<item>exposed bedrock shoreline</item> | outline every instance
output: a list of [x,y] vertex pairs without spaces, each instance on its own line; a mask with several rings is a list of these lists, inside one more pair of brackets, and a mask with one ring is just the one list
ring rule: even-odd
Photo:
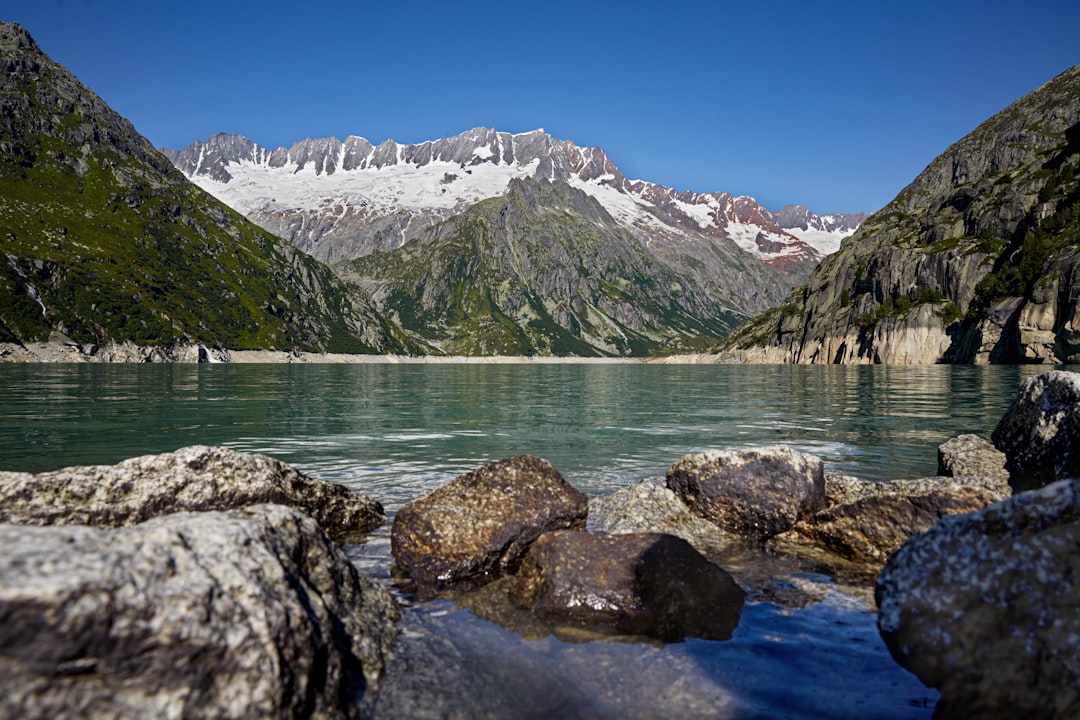
[[192,344],[168,346],[142,346],[129,342],[99,345],[81,345],[55,332],[48,341],[24,344],[0,343],[0,362],[25,363],[166,363],[189,364],[204,363],[265,364],[561,364],[601,364],[646,362],[652,359],[617,357],[533,356],[458,356],[326,353],[277,350],[235,350]]
[[[1080,374],[1053,372],[1030,379],[993,434],[1000,448],[977,436],[962,436],[940,446],[938,477],[875,482],[824,474],[822,460],[781,446],[691,454],[673,463],[666,476],[635,483],[609,495],[587,499],[539,457],[519,456],[484,465],[400,509],[389,532],[400,588],[421,598],[443,596],[515,631],[576,627],[588,637],[723,638],[731,634],[745,601],[768,601],[799,608],[838,588],[866,599],[876,581],[882,635],[897,661],[943,693],[941,707],[956,715],[971,706],[980,717],[1067,717],[1080,710],[1080,668],[1075,664],[1076,547],[1080,547],[1076,490]],[[244,717],[289,714],[341,717],[379,716],[413,691],[419,646],[396,638],[399,612],[388,585],[362,577],[336,542],[355,542],[384,523],[381,505],[339,485],[310,478],[276,459],[197,446],[108,466],[70,468],[45,474],[0,473],[0,618],[0,684],[3,713],[26,717],[71,717],[89,713],[135,718],[180,707],[188,717]],[[793,557],[785,575],[765,576],[752,557]],[[808,567],[839,582],[824,591],[792,580]],[[930,556],[964,557],[960,579]],[[1002,547],[1001,552],[957,554],[951,539],[967,548]],[[1009,582],[989,597],[977,589],[1004,576]],[[1011,551],[1041,562],[1001,562]],[[974,596],[956,599],[959,587],[972,587]],[[163,672],[188,662],[199,670]],[[383,688],[393,700],[379,710]]]

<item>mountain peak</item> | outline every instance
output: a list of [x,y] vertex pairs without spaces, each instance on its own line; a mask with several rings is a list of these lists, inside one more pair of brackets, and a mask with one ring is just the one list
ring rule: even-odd
[[[5,148],[0,157],[0,235],[6,239],[0,270],[0,340],[24,343],[49,337],[54,330],[85,346],[116,341],[161,345],[192,342],[235,348],[267,347],[318,349],[378,350],[393,342],[381,330],[381,321],[324,266],[282,240],[248,222],[195,187],[124,119],[62,66],[48,58],[23,28],[0,22],[0,134]],[[212,138],[212,147],[252,146],[237,135]]]
[[44,54],[30,34],[24,27],[17,23],[1,23],[0,28],[0,50],[7,58],[17,51],[25,51],[35,54]]
[[580,146],[547,134],[542,128],[516,135],[481,126],[449,137],[410,145],[387,140],[375,146],[361,136],[350,135],[343,144],[335,138],[307,139],[287,148],[265,149],[237,136],[219,136],[178,151],[163,151],[188,177],[250,218],[326,262],[348,260],[373,251],[392,249],[417,236],[424,228],[460,212],[473,203],[505,193],[512,179],[527,177],[568,183],[597,199],[613,217],[636,232],[661,236],[676,234],[706,237],[710,243],[732,243],[793,278],[800,278],[859,224],[851,220],[830,224],[807,210],[789,227],[747,195],[735,197],[723,192],[708,193],[680,192],[650,182],[628,180],[602,148]]

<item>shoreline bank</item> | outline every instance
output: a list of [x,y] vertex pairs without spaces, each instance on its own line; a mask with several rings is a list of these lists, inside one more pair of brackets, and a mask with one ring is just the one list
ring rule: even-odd
[[237,350],[213,348],[197,345],[157,346],[139,346],[129,342],[88,347],[56,335],[48,341],[25,344],[0,343],[0,362],[27,363],[140,363],[215,364],[220,363],[243,364],[714,364],[718,363],[735,364],[747,362],[748,358],[741,358],[727,354],[722,355],[701,353],[655,357],[505,356],[417,356],[386,354],[356,354],[274,350]]

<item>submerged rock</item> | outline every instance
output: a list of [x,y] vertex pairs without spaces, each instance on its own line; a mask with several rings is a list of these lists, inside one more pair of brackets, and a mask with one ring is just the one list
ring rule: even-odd
[[511,598],[520,606],[530,608],[542,616],[562,618],[586,625],[603,624],[628,634],[645,635],[673,643],[690,636],[721,641],[730,638],[737,624],[745,594],[728,573],[706,559],[684,540],[670,535],[651,533],[617,534],[571,531],[544,533],[531,547],[522,564]]
[[178,513],[128,528],[108,530],[80,526],[52,527],[0,526],[0,691],[0,716],[15,718],[101,717],[118,718],[177,717],[199,718],[358,717],[361,698],[374,690],[396,634],[397,609],[388,592],[361,578],[342,553],[309,517],[282,506],[262,505],[226,512]]
[[1007,457],[987,440],[975,434],[964,434],[943,443],[938,449],[938,475],[948,477],[984,477],[1007,483],[1009,474],[1005,466]]
[[993,444],[1006,455],[1011,484],[1018,491],[1040,487],[1057,480],[1080,477],[1080,373],[1053,371],[1034,376],[1025,382],[1013,404],[994,430],[992,436]]
[[37,474],[0,471],[0,522],[29,525],[89,525],[101,527],[127,527],[158,516],[184,511],[225,510],[269,502],[293,507],[312,516],[331,537],[340,541],[375,529],[385,521],[382,505],[340,484],[312,479],[286,464],[264,455],[243,453],[222,447],[190,446],[173,452],[132,458],[111,466],[80,466]]
[[442,586],[469,579],[484,580],[515,572],[532,542],[543,533],[550,530],[584,528],[587,514],[587,497],[567,483],[551,464],[533,456],[524,455],[493,462],[459,477],[428,495],[404,506],[396,514],[391,532],[392,549],[398,567],[416,581],[428,586]]
[[945,518],[926,533],[913,538],[892,557],[876,582],[880,632],[896,661],[943,694],[935,716],[953,718],[1072,718],[1080,716],[1080,579],[1080,480],[1068,480],[1010,497],[978,512]]
[[667,486],[700,515],[729,531],[759,537],[769,537],[788,530],[800,518],[824,507],[824,464],[820,458],[797,452],[786,447],[773,447],[732,451],[714,451],[686,456],[672,465],[666,476]]

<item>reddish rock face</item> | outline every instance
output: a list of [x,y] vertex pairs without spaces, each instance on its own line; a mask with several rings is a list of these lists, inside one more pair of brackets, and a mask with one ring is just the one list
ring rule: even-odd
[[562,531],[543,534],[531,548],[522,565],[511,599],[517,604],[550,618],[560,618],[583,624],[606,625],[624,633],[646,635],[673,643],[690,636],[719,640],[729,639],[739,620],[745,594],[726,571],[705,559],[686,541],[670,535],[647,533],[612,535],[605,533]]
[[484,580],[515,572],[532,541],[548,530],[584,529],[587,512],[587,497],[568,484],[551,464],[537,457],[525,455],[494,462],[459,477],[432,493],[401,508],[396,515],[391,532],[392,550],[398,567],[416,581],[428,586],[443,586],[465,580]]
[[671,466],[667,474],[667,485],[695,511],[729,531],[752,536],[767,538],[790,529],[799,519],[825,507],[823,460],[797,452],[783,446],[736,451],[712,452],[686,456]]

